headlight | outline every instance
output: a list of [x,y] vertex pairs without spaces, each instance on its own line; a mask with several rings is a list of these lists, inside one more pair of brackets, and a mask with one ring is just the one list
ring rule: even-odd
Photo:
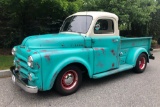
[[33,73],[29,73],[28,75],[28,79],[31,81],[35,81],[34,80],[38,79]]
[[11,49],[13,50],[11,51],[12,55],[15,55],[16,49],[15,47]]
[[27,63],[29,67],[33,68],[33,59],[30,55],[28,58],[28,62]]

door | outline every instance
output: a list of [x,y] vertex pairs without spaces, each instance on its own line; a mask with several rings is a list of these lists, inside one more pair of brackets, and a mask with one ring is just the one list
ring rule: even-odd
[[118,35],[114,35],[114,21],[110,19],[99,19],[96,24],[94,28],[94,36],[90,37],[92,38],[92,47],[94,51],[94,74],[100,73],[103,72],[109,72],[109,70],[115,69],[119,67],[119,58],[120,40],[120,36]]

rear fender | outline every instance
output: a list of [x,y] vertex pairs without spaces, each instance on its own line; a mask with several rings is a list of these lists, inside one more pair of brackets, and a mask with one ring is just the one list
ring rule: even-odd
[[141,53],[145,53],[147,56],[147,62],[149,62],[149,56],[147,50],[145,48],[141,48],[137,47],[138,48],[134,48],[130,49],[130,50],[126,59],[126,63],[134,66],[136,65],[136,62],[138,58]]

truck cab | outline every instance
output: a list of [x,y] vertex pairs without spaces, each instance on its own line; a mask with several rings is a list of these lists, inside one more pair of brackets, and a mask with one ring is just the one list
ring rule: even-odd
[[154,59],[154,57],[151,53],[151,37],[127,38],[122,37],[119,35],[118,22],[118,16],[112,13],[106,12],[78,12],[66,18],[58,34],[49,34],[29,36],[23,40],[22,44],[15,46],[12,50],[12,54],[15,56],[14,61],[14,66],[11,67],[12,77],[12,81],[26,91],[32,93],[36,93],[39,91],[44,91],[49,90],[54,87],[60,94],[64,95],[68,95],[76,92],[79,88],[82,81],[82,77],[84,73],[87,73],[90,78],[96,79],[127,70],[132,69],[137,73],[143,73],[150,59]]

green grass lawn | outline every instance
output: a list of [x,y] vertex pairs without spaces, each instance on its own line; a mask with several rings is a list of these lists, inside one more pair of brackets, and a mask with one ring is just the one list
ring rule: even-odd
[[10,55],[0,55],[0,70],[9,69],[11,65],[12,67],[13,64],[13,59],[14,57]]

